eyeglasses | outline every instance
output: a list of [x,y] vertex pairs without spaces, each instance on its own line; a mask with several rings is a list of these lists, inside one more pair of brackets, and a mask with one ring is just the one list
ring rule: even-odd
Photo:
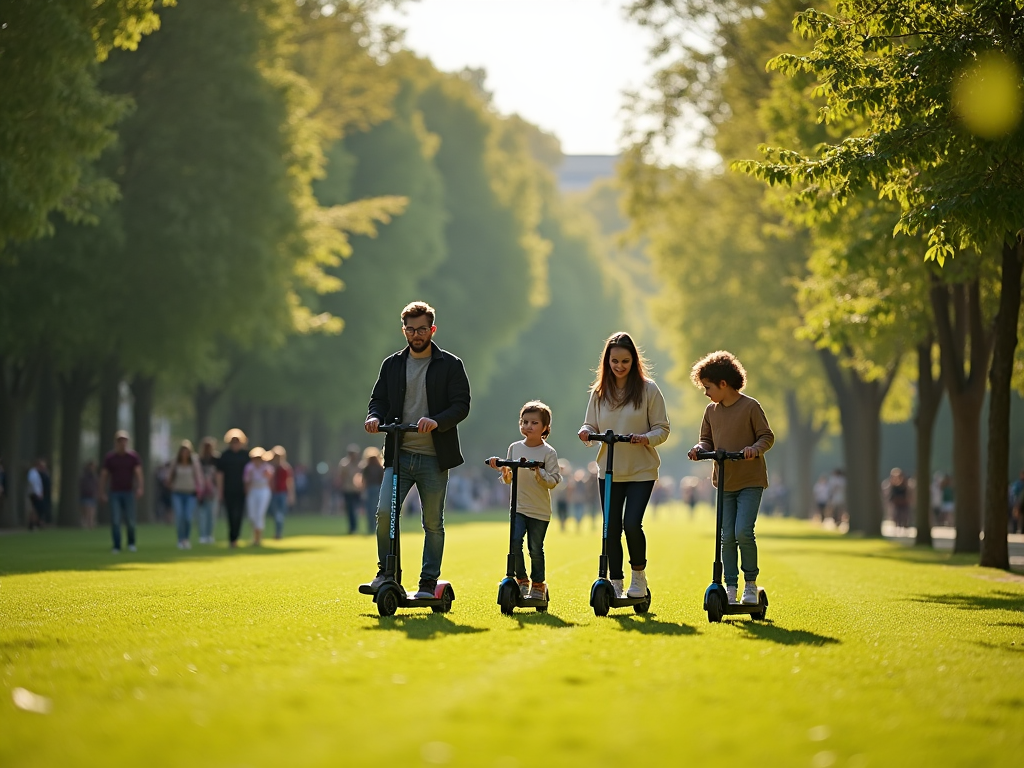
[[408,336],[426,336],[430,334],[433,326],[415,327],[403,326],[403,331]]

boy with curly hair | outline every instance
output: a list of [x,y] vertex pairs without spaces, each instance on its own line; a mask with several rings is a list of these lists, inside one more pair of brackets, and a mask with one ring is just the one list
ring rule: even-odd
[[743,605],[758,604],[757,580],[759,574],[754,528],[763,491],[768,485],[768,475],[763,454],[774,444],[774,436],[762,407],[757,401],[739,392],[746,385],[746,371],[735,356],[725,351],[716,351],[697,361],[691,369],[691,380],[711,401],[704,412],[699,441],[688,453],[690,460],[696,460],[697,452],[721,449],[732,452],[743,452],[745,460],[730,467],[724,487],[719,487],[716,463],[712,480],[719,493],[723,494],[722,553],[725,583],[729,601],[734,604],[737,600],[739,568],[738,560],[742,561],[745,588],[740,601]]

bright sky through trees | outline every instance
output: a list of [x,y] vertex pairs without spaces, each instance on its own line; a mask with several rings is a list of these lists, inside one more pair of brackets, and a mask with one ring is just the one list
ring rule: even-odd
[[649,33],[625,19],[621,0],[420,0],[406,3],[400,13],[389,9],[380,16],[407,30],[405,42],[414,52],[428,57],[443,71],[458,71],[465,67],[486,69],[488,88],[500,113],[516,113],[559,137],[565,154],[618,154],[623,120],[623,91],[640,87],[648,78],[647,51],[650,41]]

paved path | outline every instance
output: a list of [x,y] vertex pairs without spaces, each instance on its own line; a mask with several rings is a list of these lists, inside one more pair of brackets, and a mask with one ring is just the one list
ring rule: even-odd
[[[906,545],[913,545],[916,535],[916,528],[900,529],[887,520],[882,526],[883,536]],[[955,531],[953,527],[937,526],[932,528],[933,547],[937,550],[952,551],[955,538]],[[1024,534],[1008,534],[1008,542],[1011,568],[1024,568]]]

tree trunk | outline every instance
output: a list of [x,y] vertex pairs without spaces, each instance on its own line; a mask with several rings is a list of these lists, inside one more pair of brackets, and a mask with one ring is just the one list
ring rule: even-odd
[[151,522],[155,519],[153,506],[158,496],[151,464],[151,434],[155,384],[155,376],[138,374],[130,381],[133,397],[134,447],[140,458],[144,482],[144,493],[139,505],[140,520]]
[[54,458],[56,414],[58,406],[58,396],[56,376],[49,356],[45,355],[41,360],[37,378],[35,398],[34,443],[32,459],[43,458],[53,474]]
[[27,467],[22,456],[21,426],[25,415],[25,407],[36,369],[32,363],[24,361],[14,361],[0,354],[0,451],[7,479],[7,488],[0,509],[0,527],[10,528],[19,526],[22,517],[19,511],[24,498]]
[[893,362],[885,379],[864,381],[855,370],[841,366],[837,357],[830,350],[822,349],[819,353],[836,394],[841,418],[847,478],[846,490],[847,508],[850,520],[850,530],[874,537],[881,536],[882,504],[879,488],[880,447],[881,441],[880,416],[881,407],[898,367],[898,360]]
[[68,373],[59,375],[62,408],[60,453],[61,461],[60,493],[57,520],[57,525],[64,527],[76,527],[81,525],[78,486],[81,452],[81,429],[83,412],[94,385],[94,370],[84,364],[75,367]]
[[[953,417],[953,460],[956,538],[954,552],[980,552],[981,508],[982,504],[980,419],[986,385],[986,378],[993,334],[991,326],[984,323],[980,302],[980,286],[978,280],[950,285],[943,284],[933,273],[931,298],[940,348],[943,375]],[[953,317],[949,314],[952,303]]]
[[1024,242],[1016,237],[1012,245],[1004,242],[1003,249],[1000,299],[998,312],[995,323],[993,355],[989,379],[990,385],[989,422],[985,500],[983,519],[984,538],[981,544],[980,565],[1009,570],[1007,523],[1011,389],[1021,298],[1021,281],[1024,264]]
[[[310,430],[310,436],[311,458],[309,476],[309,494],[312,509],[318,511],[326,509],[327,499],[325,494],[330,489],[330,462],[327,457],[329,438],[329,432],[326,424],[317,414],[311,417]],[[321,475],[321,463],[327,464],[328,472]]]
[[918,384],[917,389],[918,409],[915,417],[916,439],[916,458],[917,472],[915,509],[916,545],[932,546],[931,525],[931,508],[930,487],[932,470],[930,461],[935,420],[941,403],[943,390],[943,381],[941,369],[937,378],[932,373],[933,363],[932,348],[935,341],[931,333],[917,346],[918,364]]
[[[111,357],[103,365],[100,378],[99,391],[100,411],[97,443],[98,447],[97,466],[101,468],[104,457],[113,448],[114,435],[118,428],[118,417],[120,401],[121,372],[116,358]],[[106,523],[110,521],[108,504],[97,502],[97,523]]]
[[814,478],[812,477],[813,457],[818,443],[824,432],[824,428],[815,428],[811,416],[805,416],[800,408],[796,392],[790,389],[785,394],[785,399],[789,429],[789,448],[791,471],[790,483],[791,493],[791,511],[797,518],[808,519],[814,510],[813,493]]
[[216,403],[224,391],[224,387],[209,387],[201,383],[196,386],[193,397],[195,416],[195,433],[196,445],[210,433],[210,416]]

